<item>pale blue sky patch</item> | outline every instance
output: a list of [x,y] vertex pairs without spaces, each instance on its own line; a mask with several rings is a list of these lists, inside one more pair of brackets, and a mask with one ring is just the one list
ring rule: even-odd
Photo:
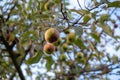
[[70,2],[70,6],[69,7],[71,8],[80,9],[80,7],[77,1],[79,1],[80,4],[83,9],[84,7],[84,0],[69,0]]

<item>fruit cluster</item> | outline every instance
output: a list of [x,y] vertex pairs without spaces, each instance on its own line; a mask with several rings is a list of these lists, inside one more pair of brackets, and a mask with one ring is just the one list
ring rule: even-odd
[[[53,52],[57,50],[57,46],[60,46],[61,50],[65,52],[70,50],[69,45],[73,44],[75,42],[76,38],[75,32],[70,32],[69,28],[67,31],[64,31],[65,35],[66,34],[65,38],[61,39],[63,38],[60,38],[60,33],[57,29],[53,28],[49,28],[49,29],[45,31],[44,36],[47,43],[44,45],[43,49],[45,53],[50,54],[55,53]],[[60,59],[62,60],[61,56]],[[65,55],[64,56],[65,58]]]
[[[55,45],[56,46],[59,46],[61,44],[62,40],[60,37],[60,35],[58,30],[54,28],[49,28],[49,29],[45,31],[44,36],[47,43],[45,44],[43,48],[44,52],[49,54],[53,53],[56,49]],[[65,30],[65,33],[67,35],[66,38],[65,43],[63,43],[61,47],[63,51],[67,51],[68,49],[68,45],[72,44],[74,42],[76,38],[76,36],[74,32],[71,32],[67,30],[67,34]]]
[[[44,36],[47,43],[44,45],[43,49],[45,53],[49,54],[53,53],[56,49],[55,45],[56,46],[59,46],[61,44],[62,40],[60,37],[60,34],[58,30],[54,28],[49,28],[49,29],[45,31]],[[70,45],[75,41],[76,37],[75,33],[74,32],[70,32],[70,29],[68,32],[68,30],[67,29],[67,34],[65,30],[66,37],[65,43],[63,43],[61,47],[63,51],[67,51],[68,49],[68,45]]]
[[48,28],[50,29],[46,30],[45,35],[44,33],[45,39],[47,42],[44,46],[43,49],[45,53],[49,54],[53,53],[56,49],[55,45],[58,45],[60,43],[59,36],[59,31],[57,29],[53,28]]

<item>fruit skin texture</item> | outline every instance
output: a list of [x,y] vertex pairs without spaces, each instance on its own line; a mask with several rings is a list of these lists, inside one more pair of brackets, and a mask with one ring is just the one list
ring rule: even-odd
[[80,58],[80,60],[83,56],[84,55],[80,52],[77,53],[77,58]]
[[62,45],[62,49],[63,51],[67,51],[69,48],[68,49],[68,45],[69,44],[65,43],[63,44]]
[[76,37],[75,33],[72,32],[68,34],[67,37],[67,42],[70,43],[74,42],[76,38]]
[[60,38],[55,42],[53,42],[54,47],[55,46],[59,46],[62,42],[62,39]]
[[59,31],[57,29],[53,28],[49,28],[45,33],[45,40],[50,43],[56,42],[59,38]]
[[61,61],[65,61],[67,57],[66,56],[65,54],[61,54],[59,57],[60,62]]
[[119,26],[116,24],[114,24],[114,28],[117,28]]
[[43,49],[45,53],[50,54],[52,54],[55,50],[55,46],[54,48],[53,44],[48,43],[46,44],[45,44]]
[[75,63],[71,60],[68,60],[67,62],[69,66],[73,66],[74,64]]
[[78,52],[76,55],[76,60],[81,63],[84,63],[85,62],[84,59],[86,60],[84,57],[83,53],[82,52]]
[[66,29],[68,30],[64,30],[65,35],[66,34],[69,34],[70,33],[70,29]]

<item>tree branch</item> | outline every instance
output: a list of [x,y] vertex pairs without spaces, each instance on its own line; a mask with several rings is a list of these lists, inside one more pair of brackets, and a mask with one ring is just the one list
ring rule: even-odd
[[64,18],[67,22],[69,27],[69,20],[66,13],[68,12],[64,11],[63,10],[63,3],[61,3],[61,10],[60,10],[63,16],[63,20]]
[[2,34],[2,31],[0,29],[0,39],[4,44],[8,52],[9,53],[13,63],[21,79],[21,80],[25,80],[24,76],[20,67],[17,62],[16,58],[12,49],[11,46],[10,47],[7,41],[6,41]]
[[[20,65],[21,67],[22,62],[24,61],[26,56],[30,50],[32,46],[31,43],[25,51],[25,54],[23,58],[21,59],[19,67]],[[12,75],[11,75],[9,80],[13,80],[13,79],[15,75],[16,71],[16,69]]]
[[16,6],[17,4],[17,0],[16,2],[15,0],[14,5],[10,10],[10,12],[9,12],[7,17],[5,21],[8,21],[10,17],[11,13]]

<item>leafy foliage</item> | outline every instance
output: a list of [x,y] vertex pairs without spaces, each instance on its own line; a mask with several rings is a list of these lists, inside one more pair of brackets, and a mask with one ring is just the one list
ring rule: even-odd
[[[79,9],[77,9],[68,7],[74,5],[70,5],[69,0],[13,0],[7,1],[0,1],[0,79],[9,79],[11,80],[19,78],[19,79],[24,80],[31,77],[34,79],[40,80],[46,78],[49,80],[67,80],[84,79],[99,79],[105,79],[109,80],[110,76],[108,75],[119,75],[120,71],[114,71],[120,67],[119,65],[120,61],[119,54],[116,54],[120,47],[119,38],[120,40],[119,31],[120,17],[119,13],[120,5],[120,1],[100,0],[90,0],[84,3],[84,9],[78,0]],[[49,43],[45,39],[45,34],[44,36],[45,31],[52,27],[59,31],[59,33],[53,33],[60,35],[58,41],[51,43],[55,46],[51,49],[53,49],[54,53],[46,54],[43,48],[46,43]],[[27,74],[23,74],[24,71]],[[52,48],[47,48],[50,49]]]

